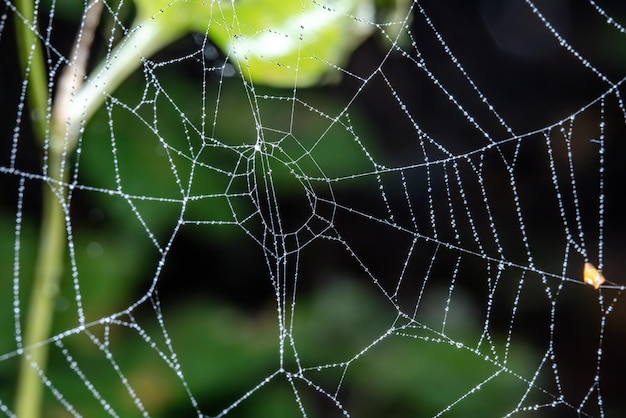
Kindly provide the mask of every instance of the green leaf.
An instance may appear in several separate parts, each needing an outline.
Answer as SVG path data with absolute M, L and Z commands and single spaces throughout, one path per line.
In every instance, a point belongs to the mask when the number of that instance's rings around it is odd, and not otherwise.
M 333 69 L 343 66 L 351 53 L 375 29 L 373 1 L 343 0 L 334 2 L 330 5 L 309 1 L 257 0 L 244 0 L 235 2 L 169 1 L 136 0 L 139 21 L 153 19 L 165 33 L 182 34 L 188 31 L 204 33 L 233 61 L 247 80 L 279 87 L 308 86 L 331 79 L 340 74 Z

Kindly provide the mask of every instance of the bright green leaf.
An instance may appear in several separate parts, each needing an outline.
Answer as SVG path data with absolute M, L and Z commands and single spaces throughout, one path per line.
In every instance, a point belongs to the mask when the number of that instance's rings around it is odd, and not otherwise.
M 187 1 L 171 2 L 167 0 L 136 0 L 138 12 L 138 22 L 153 20 L 161 27 L 161 36 L 180 35 L 188 31 L 204 32 L 233 61 L 247 80 L 280 87 L 309 86 L 328 79 L 327 75 L 345 64 L 350 54 L 374 29 L 374 1 L 344 0 L 328 3 L 308 1 L 258 0 L 245 0 L 234 2 Z

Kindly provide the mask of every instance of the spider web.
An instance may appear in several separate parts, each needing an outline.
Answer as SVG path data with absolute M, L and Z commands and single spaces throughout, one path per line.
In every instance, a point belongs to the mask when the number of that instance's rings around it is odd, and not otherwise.
M 340 83 L 312 88 L 271 88 L 241 77 L 236 60 L 201 34 L 191 35 L 149 58 L 105 103 L 83 130 L 68 165 L 68 181 L 60 184 L 47 174 L 48 139 L 42 148 L 32 137 L 26 100 L 29 85 L 16 66 L 12 22 L 24 22 L 12 3 L 6 0 L 0 21 L 3 67 L 3 141 L 0 162 L 2 200 L 0 390 L 0 412 L 12 417 L 19 361 L 37 346 L 49 346 L 49 365 L 32 364 L 44 386 L 44 416 L 618 416 L 623 409 L 625 333 L 621 245 L 625 225 L 620 210 L 624 124 L 624 11 L 616 2 L 422 1 L 411 4 L 406 15 L 384 23 L 365 22 L 374 32 L 344 65 L 325 62 L 329 72 L 341 73 Z M 56 189 L 65 215 L 65 267 L 51 337 L 31 347 L 23 344 L 40 220 L 41 189 Z M 49 94 L 53 97 L 61 69 L 70 61 L 71 34 L 77 33 L 58 2 L 46 7 L 36 3 L 49 76 Z M 106 2 L 95 50 L 105 57 L 130 27 L 128 5 Z M 607 278 L 598 290 L 583 283 L 583 263 L 592 262 Z M 311 2 L 330 16 L 339 12 L 331 2 Z M 320 59 L 302 49 L 302 61 Z

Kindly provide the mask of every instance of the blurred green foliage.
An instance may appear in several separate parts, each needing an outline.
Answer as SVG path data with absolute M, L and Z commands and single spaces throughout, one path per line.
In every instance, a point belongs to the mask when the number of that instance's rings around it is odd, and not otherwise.
M 74 243 L 82 303 L 89 322 L 125 309 L 148 288 L 159 256 L 139 220 L 138 214 L 162 245 L 181 216 L 181 191 L 173 177 L 173 167 L 165 155 L 166 149 L 177 148 L 190 157 L 180 118 L 181 110 L 198 125 L 198 81 L 176 76 L 176 68 L 159 75 L 159 82 L 177 108 L 167 100 L 158 100 L 158 136 L 139 117 L 143 114 L 112 105 L 113 136 L 109 128 L 106 108 L 97 114 L 84 135 L 80 156 L 80 183 L 96 191 L 75 192 L 74 198 L 85 208 L 84 219 L 74 224 Z M 163 319 L 190 390 L 211 415 L 237 399 L 278 368 L 278 327 L 271 299 L 253 316 L 215 297 L 187 297 L 164 307 Z M 497 367 L 467 348 L 458 348 L 429 330 L 406 330 L 415 337 L 389 336 L 351 362 L 341 387 L 351 395 L 344 405 L 355 416 L 432 416 L 497 371 Z M 293 333 L 303 368 L 349 361 L 388 329 L 397 312 L 358 277 L 324 277 L 315 291 L 299 294 Z M 176 374 L 132 328 L 111 325 L 108 332 L 113 356 L 151 416 L 164 417 L 191 414 L 189 398 Z M 65 338 L 63 343 L 105 400 L 122 416 L 135 416 L 138 412 L 108 360 L 84 333 Z M 249 105 L 239 80 L 225 80 L 219 104 L 224 120 L 218 124 L 213 137 L 232 147 L 255 144 L 253 120 L 246 120 Z M 505 413 L 511 399 L 523 394 L 524 384 L 504 371 L 501 377 L 462 401 L 464 406 L 453 408 L 448 416 L 497 416 Z M 299 415 L 294 395 L 284 377 L 279 375 L 229 414 L 235 417 L 256 416 L 261 411 L 275 417 Z M 49 377 L 85 416 L 107 416 L 101 404 L 88 392 L 84 381 L 71 372 L 68 362 L 55 348 L 49 365 Z M 367 162 L 355 147 L 349 133 L 338 130 L 312 156 L 320 166 L 356 172 L 368 169 Z M 68 268 L 55 325 L 56 333 L 77 326 L 74 284 Z M 233 220 L 227 200 L 208 198 L 198 201 L 184 218 Z M 294 120 L 307 122 L 306 129 L 299 128 L 297 139 L 305 148 L 317 140 L 329 121 L 302 108 Z M 450 334 L 457 332 L 460 341 L 480 334 L 481 324 L 474 320 L 469 306 L 456 306 L 457 322 L 451 321 Z M 203 234 L 203 227 L 189 228 L 210 246 L 247 238 L 234 226 L 224 226 Z M 300 383 L 304 405 L 312 416 L 327 416 L 333 409 L 330 400 Z M 155 312 L 150 309 L 132 314 L 161 350 L 168 351 Z M 193 189 L 198 194 L 223 191 L 228 174 L 194 173 Z M 304 375 L 331 393 L 340 382 L 344 366 L 309 371 Z M 337 109 L 337 102 L 329 91 L 299 91 L 299 97 L 318 109 Z M 33 259 L 36 244 L 35 219 L 28 219 L 22 232 L 20 260 Z M 121 103 L 131 104 L 143 94 L 144 82 L 139 74 L 129 79 L 117 96 Z M 117 190 L 113 144 L 123 193 L 140 196 L 160 196 L 173 202 L 136 202 L 134 211 L 129 200 L 105 190 Z M 524 351 L 507 364 L 513 370 L 533 370 L 538 359 Z M 13 241 L 3 241 L 3 277 L 11 277 Z M 214 156 L 207 152 L 205 164 L 232 166 L 239 157 L 232 151 L 219 154 L 223 161 L 210 161 Z M 298 191 L 288 169 L 274 178 L 276 187 Z M 187 185 L 193 160 L 182 157 L 174 168 Z M 2 281 L 0 306 L 12 306 L 11 281 Z M 13 236 L 14 213 L 2 214 L 3 236 Z M 282 101 L 270 100 L 262 105 L 268 115 L 284 112 Z M 252 203 L 242 198 L 234 212 L 252 211 Z M 2 321 L 2 335 L 13 335 L 13 321 Z M 207 259 L 207 280 L 225 280 L 209 274 L 217 260 Z M 91 327 L 94 338 L 104 339 L 104 325 Z M 188 276 L 179 286 L 199 286 L 198 280 Z M 365 123 L 351 114 L 359 132 L 367 132 Z M 22 263 L 21 284 L 30 275 L 28 263 Z M 212 115 L 217 101 L 208 100 L 205 115 Z M 185 276 L 186 265 L 172 265 L 178 275 Z M 369 151 L 376 150 L 375 138 L 365 138 Z M 67 416 L 63 410 L 48 410 L 47 416 Z M 246 280 L 269 280 L 262 271 Z M 10 351 L 10 339 L 3 339 L 2 352 Z M 424 323 L 440 323 L 440 318 L 424 318 Z M 11 368 L 11 361 L 3 361 L 0 367 Z M 296 373 L 295 364 L 289 363 L 286 369 Z M 2 393 L 9 391 L 6 380 Z M 194 294 L 191 288 L 184 295 Z

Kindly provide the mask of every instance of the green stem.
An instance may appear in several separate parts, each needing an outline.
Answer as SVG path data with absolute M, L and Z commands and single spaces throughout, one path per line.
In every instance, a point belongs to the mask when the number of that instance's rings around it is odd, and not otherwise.
M 16 415 L 21 418 L 34 418 L 39 416 L 42 392 L 42 383 L 33 364 L 34 362 L 40 370 L 45 370 L 47 359 L 47 345 L 32 346 L 46 339 L 49 334 L 54 301 L 61 271 L 62 248 L 65 242 L 64 216 L 56 197 L 50 188 L 44 189 L 44 203 L 39 255 L 36 266 L 36 274 L 33 285 L 23 344 L 25 351 L 21 359 L 16 396 Z M 16 4 L 17 11 L 16 28 L 16 39 L 21 67 L 28 81 L 27 97 L 35 135 L 43 145 L 46 137 L 47 125 L 46 117 L 48 102 L 48 92 L 46 84 L 46 72 L 38 36 L 33 3 L 28 0 L 19 0 Z M 60 160 L 54 153 L 50 153 L 50 175 L 54 176 L 60 165 Z
M 59 121 L 63 121 L 67 128 L 67 137 L 76 139 L 79 135 L 80 129 L 93 115 L 111 93 L 134 71 L 141 65 L 145 57 L 150 56 L 183 34 L 176 31 L 167 30 L 157 19 L 148 19 L 135 27 L 106 58 L 92 73 L 80 91 L 73 98 L 65 110 L 65 114 L 59 117 Z
M 35 23 L 33 3 L 28 0 L 19 0 L 16 6 L 23 19 L 16 22 L 18 47 L 22 69 L 28 77 L 28 100 L 32 111 L 34 127 L 39 140 L 44 143 L 49 132 L 48 181 L 43 190 L 43 212 L 38 257 L 36 261 L 35 274 L 26 320 L 23 344 L 24 353 L 21 359 L 16 396 L 16 413 L 19 418 L 38 418 L 41 413 L 43 386 L 39 373 L 45 373 L 48 359 L 48 345 L 46 341 L 50 335 L 55 302 L 63 269 L 63 261 L 66 238 L 64 205 L 67 201 L 68 157 L 74 149 L 82 127 L 115 89 L 143 62 L 143 58 L 152 54 L 176 38 L 178 34 L 167 30 L 151 20 L 135 28 L 97 69 L 74 97 L 64 88 L 53 105 L 51 133 L 48 129 L 46 116 L 48 99 L 45 75 L 45 69 Z M 81 87 L 77 81 L 81 78 L 74 77 L 74 87 Z M 88 51 L 80 51 L 80 44 L 77 54 L 88 54 Z M 76 70 L 81 71 L 81 65 L 76 65 Z
M 38 36 L 37 24 L 35 20 L 33 2 L 30 0 L 17 0 L 16 7 L 18 13 L 15 24 L 16 28 L 16 39 L 21 67 L 28 77 L 28 93 L 29 106 L 31 110 L 31 116 L 37 139 L 43 143 L 45 137 L 47 126 L 46 118 L 48 102 L 48 93 L 46 79 L 46 72 Z
M 43 215 L 39 248 L 39 254 L 35 268 L 35 275 L 25 327 L 24 346 L 25 351 L 21 360 L 16 400 L 16 413 L 19 418 L 35 418 L 40 416 L 43 387 L 37 369 L 43 372 L 46 368 L 48 355 L 48 343 L 43 343 L 50 334 L 55 302 L 62 273 L 63 256 L 66 237 L 65 230 L 65 214 L 58 197 L 65 201 L 65 187 L 61 186 L 66 182 L 62 180 L 56 194 L 52 184 L 44 184 Z M 58 153 L 51 153 L 49 163 L 50 173 L 56 173 L 55 177 L 67 177 L 60 174 L 61 158 Z

